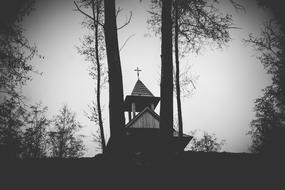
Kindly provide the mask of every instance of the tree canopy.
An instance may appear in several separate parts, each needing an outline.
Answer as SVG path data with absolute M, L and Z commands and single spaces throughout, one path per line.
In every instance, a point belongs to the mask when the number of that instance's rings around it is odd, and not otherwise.
M 64 158 L 73 157 L 80 157 L 84 154 L 85 148 L 83 144 L 82 137 L 77 135 L 76 133 L 82 127 L 78 121 L 76 121 L 75 114 L 66 106 L 68 105 L 64 105 L 59 112 L 61 112 L 55 117 L 54 121 L 54 125 L 52 129 L 49 133 L 49 142 L 51 146 L 50 148 L 52 157 Z
M 30 43 L 23 33 L 24 29 L 21 23 L 24 17 L 30 13 L 33 9 L 33 1 L 28 0 L 20 1 L 15 0 L 11 2 L 7 2 L 7 7 L 3 6 L 7 9 L 1 11 L 2 16 L 0 20 L 0 26 L 1 24 L 0 33 L 0 91 L 5 97 L 9 98 L 11 97 L 21 99 L 22 97 L 21 92 L 21 88 L 27 81 L 32 79 L 29 74 L 32 71 L 34 71 L 32 66 L 29 61 L 36 55 L 42 58 L 44 58 L 39 54 L 36 46 Z M 16 3 L 15 5 L 12 3 Z
M 264 95 L 255 100 L 255 106 L 256 118 L 251 123 L 251 129 L 248 133 L 252 136 L 253 142 L 251 149 L 254 152 L 262 152 L 266 153 L 271 152 L 284 152 L 285 142 L 285 77 L 284 52 L 285 48 L 284 33 L 280 29 L 280 27 L 276 21 L 277 20 L 270 20 L 264 24 L 264 27 L 260 37 L 256 37 L 251 34 L 245 42 L 253 46 L 258 53 L 258 58 L 263 65 L 267 72 L 272 78 L 272 84 L 263 89 Z

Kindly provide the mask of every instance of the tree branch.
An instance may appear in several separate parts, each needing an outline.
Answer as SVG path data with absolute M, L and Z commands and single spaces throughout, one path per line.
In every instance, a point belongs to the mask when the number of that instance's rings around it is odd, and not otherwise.
M 76 5 L 76 10 L 78 11 L 90 19 L 94 21 L 95 20 L 95 22 L 101 26 L 104 27 L 104 24 L 101 23 L 96 20 L 95 19 L 96 18 L 94 18 L 86 13 L 80 9 L 76 2 L 74 0 L 75 7 Z
M 229 0 L 230 2 L 236 10 L 238 13 L 240 11 L 246 13 L 246 10 L 244 6 L 240 4 L 233 0 Z
M 119 13 L 123 10 L 122 8 L 118 7 L 118 9 L 116 11 L 116 17 L 117 17 Z
M 94 18 L 81 10 L 75 1 L 74 2 L 74 3 L 77 9 L 76 10 L 80 12 L 87 17 L 93 20 L 94 20 Z
M 127 38 L 122 46 L 119 50 L 120 51 L 123 49 L 126 44 L 130 39 L 130 38 L 134 36 L 136 34 L 133 34 Z
M 193 81 L 191 79 L 190 81 L 193 86 L 195 90 L 196 88 L 196 86 L 195 86 Z
M 124 23 L 126 24 L 124 24 L 120 27 L 117 28 L 117 30 L 119 30 L 123 28 L 130 23 L 132 16 L 132 11 L 130 11 L 130 15 L 129 19 Z

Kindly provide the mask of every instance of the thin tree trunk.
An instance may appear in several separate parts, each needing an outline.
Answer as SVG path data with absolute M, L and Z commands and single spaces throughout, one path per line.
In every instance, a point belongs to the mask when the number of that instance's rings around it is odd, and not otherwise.
M 179 74 L 180 76 L 179 59 L 179 54 L 178 37 L 179 33 L 178 32 L 179 27 L 178 24 L 178 0 L 175 0 L 175 20 L 175 54 L 176 72 L 176 81 L 175 79 L 176 85 L 176 92 L 177 104 L 178 118 L 179 136 L 180 137 L 184 136 L 183 135 L 183 129 L 182 112 L 181 107 L 180 90 L 180 79 Z
M 123 87 L 121 66 L 120 59 L 118 43 L 117 28 L 116 19 L 115 0 L 104 0 L 105 16 L 105 23 L 104 28 L 105 38 L 107 57 L 108 66 L 109 86 L 109 110 L 110 132 L 110 139 L 114 138 L 112 139 L 117 143 L 110 143 L 118 146 L 117 142 L 122 142 L 123 133 L 123 129 L 125 122 L 124 114 L 123 109 Z
M 101 67 L 99 57 L 98 35 L 98 31 L 99 13 L 100 6 L 98 0 L 97 0 L 96 5 L 96 18 L 95 15 L 95 5 L 93 0 L 92 3 L 92 7 L 93 19 L 95 30 L 95 52 L 97 71 L 97 92 L 96 90 L 97 96 L 97 108 L 99 123 L 100 130 L 101 144 L 102 151 L 104 154 L 106 145 L 105 143 L 104 130 L 102 118 L 101 105 L 100 96 L 101 88 L 100 83 L 101 85 Z
M 173 125 L 173 69 L 172 46 L 172 21 L 171 14 L 172 0 L 162 0 L 162 27 L 161 31 L 162 35 L 161 54 L 161 83 L 160 92 L 161 96 L 160 113 L 160 126 L 162 137 L 166 140 L 165 144 L 169 140 L 172 135 Z

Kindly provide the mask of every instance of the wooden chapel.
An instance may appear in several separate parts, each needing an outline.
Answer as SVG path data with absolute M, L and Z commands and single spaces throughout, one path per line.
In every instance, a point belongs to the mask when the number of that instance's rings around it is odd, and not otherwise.
M 157 97 L 152 94 L 139 78 L 139 72 L 138 68 L 134 71 L 138 71 L 138 79 L 132 91 L 131 95 L 127 95 L 124 101 L 124 111 L 127 112 L 128 117 L 128 121 L 125 125 L 126 140 L 127 144 L 127 148 L 131 151 L 137 152 L 148 151 L 154 151 L 159 149 L 160 139 L 160 132 L 159 125 L 160 117 L 155 111 L 155 109 L 158 104 L 160 100 L 160 97 Z M 183 134 L 180 138 L 177 131 L 173 129 L 172 143 L 173 145 L 172 149 L 176 151 L 181 151 L 185 148 L 192 138 L 192 136 L 187 135 Z

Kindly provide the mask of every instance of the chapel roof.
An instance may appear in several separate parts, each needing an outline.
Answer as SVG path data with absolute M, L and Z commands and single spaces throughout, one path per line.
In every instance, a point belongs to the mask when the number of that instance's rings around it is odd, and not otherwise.
M 149 91 L 151 90 L 148 90 L 146 86 L 138 79 L 131 94 L 133 96 L 145 96 L 154 97 L 154 95 Z

